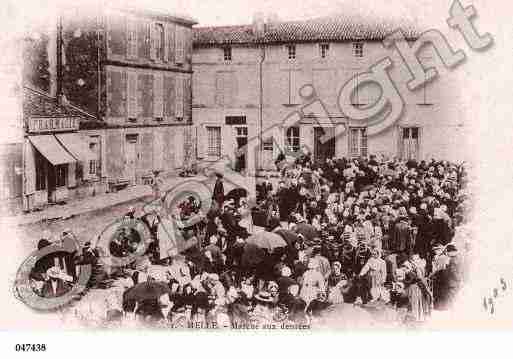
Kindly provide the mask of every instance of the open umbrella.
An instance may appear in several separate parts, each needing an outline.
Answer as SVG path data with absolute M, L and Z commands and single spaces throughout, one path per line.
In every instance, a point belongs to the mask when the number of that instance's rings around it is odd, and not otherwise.
M 278 229 L 273 232 L 279 235 L 286 241 L 288 246 L 292 246 L 301 239 L 299 237 L 295 232 L 285 229 Z
M 164 294 L 172 295 L 171 289 L 169 288 L 168 284 L 164 282 L 154 281 L 148 281 L 139 283 L 125 291 L 123 295 L 123 301 L 124 305 L 131 302 L 135 302 L 139 303 L 144 301 L 157 299 Z
M 294 230 L 297 234 L 301 234 L 306 240 L 311 241 L 315 238 L 319 237 L 319 233 L 316 228 L 309 224 L 304 223 L 300 223 L 295 226 Z
M 246 189 L 242 188 L 239 187 L 239 188 L 232 189 L 232 190 L 228 192 L 228 193 L 225 197 L 225 201 L 227 200 L 234 199 L 234 201 L 238 204 L 241 198 L 249 196 L 248 195 L 248 193 Z
M 287 246 L 287 242 L 279 235 L 272 232 L 262 231 L 253 235 L 247 239 L 246 243 L 250 243 L 255 245 L 262 249 L 266 249 L 272 251 L 277 248 L 282 248 Z
M 255 267 L 264 261 L 266 254 L 265 250 L 252 243 L 246 243 L 244 246 L 243 253 L 241 259 L 241 263 L 243 267 L 248 268 L 253 268 Z

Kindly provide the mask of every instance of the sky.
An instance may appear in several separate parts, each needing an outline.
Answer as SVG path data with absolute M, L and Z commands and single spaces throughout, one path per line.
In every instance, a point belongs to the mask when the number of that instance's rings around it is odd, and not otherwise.
M 386 18 L 395 17 L 407 18 L 412 21 L 423 22 L 432 20 L 436 13 L 438 18 L 446 19 L 451 2 L 446 0 L 307 0 L 175 0 L 108 0 L 123 4 L 134 4 L 143 7 L 173 12 L 184 13 L 196 19 L 200 26 L 249 24 L 256 13 L 273 14 L 282 20 L 294 20 L 312 18 L 340 13 L 349 14 L 358 14 L 364 16 L 377 16 Z M 54 13 L 59 4 L 72 4 L 93 3 L 98 0 L 6 0 L 8 5 L 1 10 L 14 22 L 19 23 L 20 18 L 27 23 L 45 22 L 46 18 Z

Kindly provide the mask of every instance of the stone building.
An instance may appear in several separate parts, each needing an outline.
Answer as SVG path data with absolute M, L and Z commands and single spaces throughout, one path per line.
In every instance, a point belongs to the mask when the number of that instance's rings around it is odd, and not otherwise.
M 71 199 L 87 195 L 84 191 L 94 190 L 92 186 L 85 185 L 92 179 L 88 171 L 90 164 L 96 162 L 96 155 L 91 149 L 87 141 L 78 131 L 81 122 L 96 119 L 93 115 L 89 114 L 74 106 L 39 90 L 25 86 L 23 90 L 23 121 L 25 130 L 23 144 L 23 152 L 19 154 L 23 167 L 23 202 L 23 210 L 31 210 L 43 207 L 48 204 L 65 202 Z
M 174 173 L 184 164 L 184 149 L 192 136 L 191 89 L 192 26 L 196 23 L 190 18 L 146 9 L 116 8 L 111 6 L 89 11 L 75 8 L 63 14 L 57 37 L 62 36 L 62 53 L 57 52 L 56 63 L 62 62 L 62 72 L 56 71 L 57 87 L 62 86 L 61 90 L 66 99 L 87 111 L 96 114 L 100 122 L 86 122 L 81 125 L 81 134 L 88 139 L 89 146 L 97 155 L 96 161 L 86 170 L 92 176 L 112 187 L 145 182 L 155 170 L 168 174 Z
M 420 35 L 420 31 L 411 26 L 353 18 L 331 17 L 304 21 L 282 22 L 266 22 L 258 18 L 250 25 L 195 28 L 193 46 L 193 116 L 198 133 L 198 157 L 203 161 L 213 161 L 252 141 L 256 144 L 234 155 L 237 160 L 236 168 L 253 172 L 275 169 L 274 162 L 281 150 L 288 149 L 295 151 L 306 146 L 318 160 L 334 156 L 358 157 L 373 154 L 380 156 L 422 159 L 430 158 L 461 159 L 464 152 L 454 145 L 464 142 L 466 134 L 460 121 L 454 85 L 441 78 L 416 91 L 409 91 L 406 83 L 411 80 L 409 71 L 393 48 L 385 48 L 382 43 L 384 37 L 399 28 L 410 46 Z M 404 101 L 404 109 L 401 117 L 392 125 L 376 134 L 368 131 L 369 123 L 353 120 L 343 113 L 339 104 L 339 92 L 350 79 L 357 84 L 348 105 L 364 109 L 376 103 L 381 97 L 380 87 L 373 83 L 358 83 L 358 78 L 386 56 L 394 62 L 388 72 Z M 423 64 L 443 69 L 443 65 L 432 47 L 428 45 L 418 53 Z

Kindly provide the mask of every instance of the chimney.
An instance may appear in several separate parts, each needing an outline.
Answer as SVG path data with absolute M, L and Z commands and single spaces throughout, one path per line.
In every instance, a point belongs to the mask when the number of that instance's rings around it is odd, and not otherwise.
M 265 23 L 265 17 L 264 13 L 260 12 L 258 12 L 253 15 L 253 30 L 254 34 L 258 37 L 260 37 L 264 36 L 266 24 Z
M 267 18 L 267 23 L 269 26 L 272 25 L 279 23 L 280 21 L 278 14 L 274 12 L 270 12 L 272 13 L 268 13 Z
M 50 77 L 49 81 L 50 83 L 50 87 L 49 92 L 52 97 L 57 97 L 57 28 L 56 24 L 52 24 L 56 26 L 50 26 L 48 34 L 49 35 L 48 40 L 46 52 L 48 57 L 49 65 L 49 73 Z

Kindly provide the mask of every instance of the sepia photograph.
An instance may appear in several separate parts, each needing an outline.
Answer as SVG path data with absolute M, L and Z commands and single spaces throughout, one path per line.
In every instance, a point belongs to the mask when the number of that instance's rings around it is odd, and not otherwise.
M 0 329 L 111 331 L 128 329 L 153 333 L 231 331 L 231 336 L 251 332 L 347 332 L 377 330 L 388 333 L 451 330 L 513 329 L 513 258 L 511 214 L 513 129 L 511 125 L 512 29 L 507 4 L 478 1 L 279 1 L 146 1 L 86 0 L 80 1 L 9 1 L 2 6 L 2 121 L 0 129 L 0 222 L 4 236 L 2 273 L 7 277 L 0 312 Z M 49 351 L 47 343 L 13 341 L 10 353 Z

